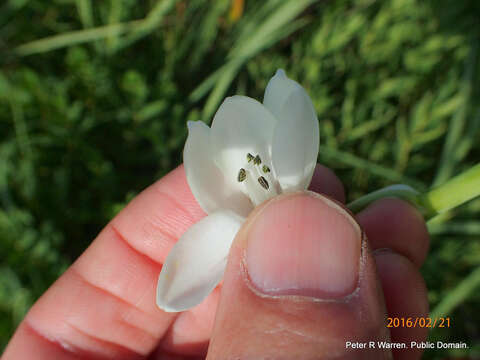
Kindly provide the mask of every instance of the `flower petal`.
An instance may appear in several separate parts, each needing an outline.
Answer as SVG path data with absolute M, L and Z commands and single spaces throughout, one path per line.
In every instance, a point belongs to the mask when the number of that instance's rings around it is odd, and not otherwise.
M 281 117 L 281 113 L 285 102 L 292 93 L 297 90 L 303 87 L 294 80 L 288 78 L 285 73 L 283 69 L 278 69 L 274 76 L 270 80 L 266 87 L 264 97 L 263 103 L 279 120 Z
M 223 174 L 215 165 L 211 142 L 211 130 L 207 125 L 200 121 L 188 121 L 189 134 L 185 146 L 183 154 L 183 158 L 187 181 L 193 194 L 203 210 L 208 214 L 220 209 L 230 209 L 242 216 L 247 216 L 252 209 L 252 204 L 246 195 L 231 181 L 226 181 Z
M 230 211 L 219 211 L 211 214 L 189 228 L 180 238 L 169 253 L 159 276 L 157 288 L 157 305 L 166 312 L 176 312 L 186 310 L 202 302 L 222 279 L 227 260 L 228 253 L 233 239 L 245 219 Z
M 319 126 L 314 107 L 308 95 L 302 87 L 300 87 L 291 93 L 285 101 L 278 116 L 278 124 L 275 130 L 272 147 L 272 160 L 275 173 L 278 180 L 283 191 L 293 191 L 306 189 L 311 181 L 316 164 L 319 147 Z
M 222 104 L 213 119 L 212 128 L 212 139 L 216 153 L 215 156 L 217 164 L 222 170 L 225 176 L 232 180 L 236 181 L 239 170 L 244 167 L 247 161 L 247 154 L 258 155 L 264 160 L 269 157 L 270 153 L 274 128 L 277 122 L 274 116 L 259 102 L 251 98 L 243 96 L 235 96 L 227 98 Z

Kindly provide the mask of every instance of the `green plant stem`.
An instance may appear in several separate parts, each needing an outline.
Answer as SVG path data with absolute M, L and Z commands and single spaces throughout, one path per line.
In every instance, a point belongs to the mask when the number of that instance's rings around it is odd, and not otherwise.
M 418 198 L 419 192 L 415 190 L 411 187 L 407 185 L 401 184 L 396 184 L 380 189 L 368 194 L 361 197 L 355 200 L 347 205 L 350 210 L 354 213 L 356 213 L 360 211 L 371 203 L 382 198 L 389 197 L 394 197 L 401 198 L 407 200 L 416 204 L 416 199 Z
M 352 212 L 356 213 L 360 211 L 376 200 L 387 197 L 397 197 L 408 201 L 416 205 L 423 214 L 426 220 L 428 220 L 434 217 L 458 206 L 470 200 L 480 196 L 480 164 L 478 164 L 463 173 L 438 186 L 423 194 L 421 194 L 409 186 L 402 184 L 392 185 L 363 196 L 348 204 L 347 206 Z
M 430 214 L 430 217 L 443 213 L 464 203 L 480 195 L 480 164 L 478 164 L 468 170 L 444 183 L 434 188 L 422 196 L 420 200 L 423 205 L 427 208 Z

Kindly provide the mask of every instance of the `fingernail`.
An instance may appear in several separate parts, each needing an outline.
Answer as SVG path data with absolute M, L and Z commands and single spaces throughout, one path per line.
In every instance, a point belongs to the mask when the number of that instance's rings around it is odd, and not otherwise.
M 325 299 L 341 298 L 353 292 L 357 288 L 361 247 L 361 230 L 348 213 L 333 201 L 322 196 L 298 194 L 272 201 L 253 219 L 247 234 L 246 265 L 251 282 L 261 292 L 272 295 L 299 295 Z

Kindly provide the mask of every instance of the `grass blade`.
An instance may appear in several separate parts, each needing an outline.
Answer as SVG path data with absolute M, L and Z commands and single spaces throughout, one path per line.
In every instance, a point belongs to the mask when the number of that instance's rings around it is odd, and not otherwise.
M 15 53 L 20 56 L 27 56 L 46 52 L 73 45 L 100 40 L 110 36 L 117 36 L 132 31 L 142 23 L 142 20 L 137 20 L 129 22 L 110 25 L 88 29 L 70 32 L 49 37 L 33 41 L 19 46 L 15 49 Z
M 335 149 L 320 145 L 320 153 L 323 159 L 324 158 L 336 161 L 350 166 L 368 171 L 372 174 L 396 183 L 402 183 L 411 186 L 421 192 L 425 190 L 425 185 L 421 182 L 417 180 L 409 178 L 389 168 L 373 163 L 370 161 L 345 152 L 340 151 Z
M 466 61 L 466 68 L 461 91 L 463 94 L 463 103 L 452 118 L 451 118 L 449 127 L 444 145 L 440 162 L 433 184 L 435 186 L 444 182 L 453 174 L 456 165 L 460 159 L 458 151 L 458 147 L 463 135 L 467 120 L 467 113 L 471 100 L 473 84 L 475 76 L 475 67 L 477 60 L 478 48 L 478 44 L 475 44 L 472 48 L 469 56 Z
M 473 271 L 466 277 L 452 290 L 447 294 L 444 298 L 430 313 L 430 317 L 434 318 L 448 316 L 446 315 L 451 315 L 454 309 L 468 298 L 480 285 L 480 267 L 478 267 Z

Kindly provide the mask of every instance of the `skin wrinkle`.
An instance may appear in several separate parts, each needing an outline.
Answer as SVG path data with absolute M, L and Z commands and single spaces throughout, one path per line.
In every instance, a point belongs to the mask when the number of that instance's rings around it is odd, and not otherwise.
M 170 201 L 174 203 L 177 209 L 181 210 L 184 214 L 185 215 L 187 215 L 190 224 L 191 223 L 192 224 L 196 222 L 195 220 L 195 216 L 192 214 L 190 210 L 189 210 L 174 197 L 171 195 L 159 189 L 155 188 L 156 192 Z
M 134 304 L 135 308 L 138 308 L 139 310 L 139 306 L 148 295 L 149 297 L 149 293 L 148 288 L 141 297 L 140 295 L 140 297 L 136 303 Z M 152 283 L 150 289 L 151 289 L 155 290 L 157 285 L 155 284 L 157 283 Z M 172 322 L 175 321 L 176 317 L 180 314 L 175 314 L 174 316 L 173 314 Z M 155 291 L 152 292 L 155 293 Z
M 135 253 L 146 260 L 147 261 L 156 265 L 156 266 L 161 265 L 159 266 L 163 265 L 147 254 L 143 252 L 142 252 L 133 246 L 131 242 L 123 235 L 113 223 L 110 223 L 106 226 L 111 228 L 117 238 L 121 241 L 130 249 Z
M 163 335 L 163 333 L 157 334 L 152 333 L 146 329 L 140 328 L 129 321 L 129 317 L 136 316 L 135 311 L 138 311 L 147 317 L 151 317 L 151 314 L 146 312 L 138 306 L 140 305 L 145 298 L 145 297 L 150 295 L 149 289 L 145 289 L 143 295 L 134 303 L 128 302 L 120 296 L 104 288 L 93 283 L 82 275 L 73 265 L 70 270 L 83 282 L 107 294 L 124 303 L 134 310 L 136 310 L 121 314 L 121 318 L 123 319 L 124 323 L 148 334 L 154 339 L 156 340 Z M 146 261 L 158 266 L 160 264 L 156 261 L 133 247 L 129 242 L 112 223 L 111 223 L 106 226 L 111 228 L 116 238 L 120 241 L 124 243 L 127 247 Z M 177 314 L 170 319 L 172 323 L 176 320 Z M 156 284 L 152 283 L 150 289 L 156 288 Z
M 138 308 L 136 304 L 128 302 L 122 297 L 101 286 L 94 284 L 79 271 L 77 269 L 74 264 L 70 269 L 73 275 L 80 279 L 83 283 L 96 289 L 107 295 L 112 297 L 121 302 L 129 306 L 134 308 L 146 316 L 150 316 L 150 314 L 139 308 Z M 159 264 L 153 260 L 145 255 L 141 253 L 130 245 L 122 236 L 119 236 L 118 239 L 123 242 L 132 250 L 136 253 L 145 258 L 150 262 L 154 262 L 157 266 Z M 115 234 L 118 235 L 118 231 L 114 230 Z M 114 229 L 113 225 L 109 225 Z M 145 294 L 141 297 L 145 296 Z
M 141 354 L 136 351 L 115 343 L 95 337 L 79 329 L 66 321 L 63 322 L 67 326 L 74 332 L 83 337 L 85 337 L 98 344 L 101 349 L 108 349 L 108 353 L 100 353 L 96 350 L 86 349 L 71 343 L 60 337 L 52 336 L 48 335 L 44 332 L 39 330 L 27 317 L 23 323 L 27 328 L 30 331 L 42 339 L 59 348 L 67 353 L 79 358 L 110 359 L 118 359 L 118 353 L 126 354 L 120 358 L 130 358 L 134 357 L 137 358 L 145 356 L 147 354 Z
M 152 333 L 151 333 L 145 329 L 140 328 L 139 326 L 134 324 L 127 320 L 132 315 L 128 316 L 123 316 L 123 313 L 122 315 L 117 322 L 119 322 L 119 323 L 127 326 L 133 328 L 131 329 L 137 330 L 144 333 L 153 340 L 155 341 L 153 342 L 157 342 L 159 338 L 158 336 Z
M 102 287 L 96 285 L 92 283 L 82 275 L 74 268 L 72 266 L 71 270 L 73 274 L 77 277 L 85 284 L 92 287 L 97 290 L 100 291 L 106 295 L 114 298 L 115 300 L 125 304 L 130 308 L 130 307 L 134 308 L 143 314 L 149 317 L 149 314 L 138 308 L 133 305 L 117 295 L 113 293 Z M 143 329 L 124 320 L 123 323 L 128 326 L 143 333 L 147 334 L 150 338 L 154 340 L 158 340 L 158 336 L 148 332 L 146 329 Z M 71 323 L 66 322 L 67 324 L 72 326 L 75 328 Z M 84 333 L 88 335 L 94 337 L 86 332 Z M 99 340 L 109 342 L 108 340 Z M 82 330 L 76 329 L 80 331 Z
M 288 327 L 282 327 L 281 324 L 278 324 L 278 328 L 269 330 L 265 329 L 260 336 L 264 334 L 269 335 L 274 335 L 284 333 L 286 334 L 281 338 L 286 340 L 282 342 L 287 345 L 293 339 L 288 335 L 292 335 L 295 337 L 299 337 L 307 342 L 312 342 L 320 344 L 326 344 L 331 345 L 335 340 L 339 345 L 333 346 L 333 349 L 337 349 L 335 353 L 330 352 L 328 358 L 322 357 L 322 359 L 329 359 L 344 358 L 345 354 L 344 349 L 344 340 L 328 338 L 326 336 L 322 337 L 318 336 L 314 337 L 297 330 L 292 329 Z M 299 343 L 294 340 L 293 343 Z M 359 341 L 363 341 L 360 338 Z
M 314 341 L 317 342 L 318 338 L 316 337 L 311 336 L 301 331 L 292 329 L 287 327 L 281 327 L 279 326 L 278 328 L 270 330 L 266 329 L 262 332 L 265 334 L 276 334 L 286 332 L 286 333 L 301 337 L 301 338 Z
M 132 349 L 129 348 L 117 343 L 103 339 L 99 338 L 98 337 L 87 332 L 79 328 L 71 323 L 67 321 L 64 321 L 65 324 L 74 331 L 85 337 L 101 344 L 104 349 L 105 345 L 112 347 L 116 347 L 125 349 L 129 351 L 130 352 L 135 353 L 140 355 L 144 355 L 146 354 L 141 354 Z
M 146 218 L 148 220 L 143 223 L 142 230 L 144 234 L 143 239 L 149 239 L 148 243 L 153 243 L 158 237 L 159 234 L 165 237 L 164 241 L 160 241 L 160 243 L 167 253 L 171 250 L 172 246 L 178 241 L 181 235 L 172 234 L 172 229 L 182 227 L 187 223 L 192 225 L 198 222 L 198 221 L 192 212 L 171 195 L 159 189 L 155 189 L 155 192 L 161 196 L 158 202 L 162 202 L 171 203 L 182 215 L 174 217 L 168 216 L 168 221 L 165 221 L 164 217 L 159 217 L 156 213 Z M 156 263 L 160 263 L 158 261 L 152 258 Z
M 174 244 L 178 239 L 177 237 L 170 233 L 165 230 L 161 225 L 157 225 L 153 219 L 148 219 L 142 226 L 141 230 L 143 235 L 144 242 L 150 245 L 155 241 L 153 238 L 154 236 L 158 237 L 158 234 L 166 238 L 167 242 L 161 241 L 160 244 L 165 246 L 163 247 L 167 249 L 167 244 Z M 153 227 L 153 231 L 149 230 Z
M 86 285 L 95 289 L 110 297 L 113 297 L 115 300 L 125 304 L 129 306 L 133 306 L 134 305 L 128 302 L 124 299 L 106 289 L 95 284 L 90 281 L 81 274 L 75 267 L 71 267 L 70 272 L 76 277 L 83 283 Z M 144 313 L 144 314 L 149 315 L 140 310 L 141 309 L 138 310 Z
M 55 346 L 59 347 L 67 352 L 75 355 L 79 355 L 79 350 L 86 351 L 79 349 L 68 342 L 60 338 L 50 336 L 39 330 L 33 324 L 28 317 L 27 317 L 23 323 L 29 331 L 33 332 L 37 336 L 47 341 Z
M 288 335 L 292 335 L 295 337 L 301 337 L 302 341 L 307 342 L 311 341 L 315 343 L 322 344 L 327 343 L 330 345 L 334 341 L 330 338 L 326 339 L 318 336 L 314 337 L 297 330 L 292 329 L 287 327 L 278 327 L 280 328 L 269 330 L 265 329 L 262 334 L 271 335 L 275 335 L 281 333 L 285 333 L 285 335 L 281 338 L 285 338 L 284 342 L 288 347 L 288 343 L 293 339 Z M 334 354 L 330 349 L 329 358 L 321 357 L 326 360 L 331 359 L 342 358 L 345 354 L 342 348 L 343 346 L 343 341 L 336 341 L 342 344 L 339 346 L 334 346 L 333 348 L 338 349 Z M 296 340 L 292 342 L 297 343 Z

